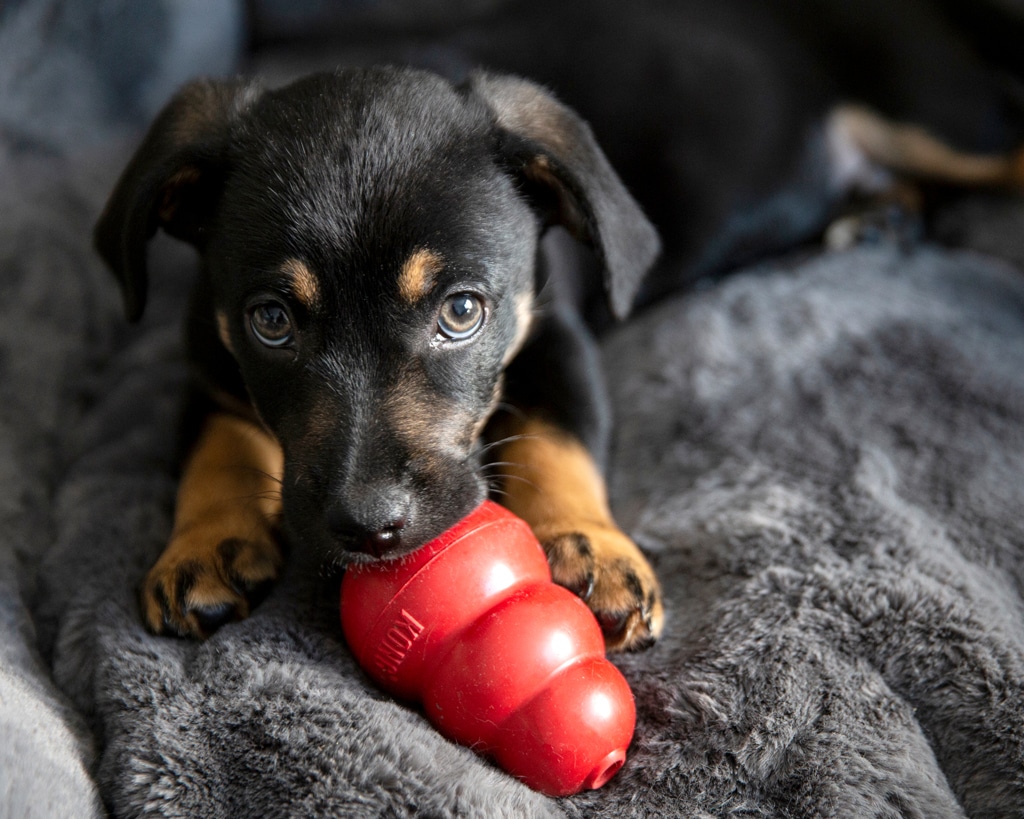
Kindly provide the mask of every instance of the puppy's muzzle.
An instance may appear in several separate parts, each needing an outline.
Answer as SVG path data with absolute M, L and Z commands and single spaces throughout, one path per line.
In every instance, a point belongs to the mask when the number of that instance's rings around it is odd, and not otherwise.
M 347 550 L 365 553 L 377 557 L 383 557 L 401 550 L 403 546 L 403 536 L 412 518 L 414 507 L 413 499 L 409 491 L 399 486 L 369 487 L 349 491 L 331 503 L 327 511 L 327 525 L 330 532 Z

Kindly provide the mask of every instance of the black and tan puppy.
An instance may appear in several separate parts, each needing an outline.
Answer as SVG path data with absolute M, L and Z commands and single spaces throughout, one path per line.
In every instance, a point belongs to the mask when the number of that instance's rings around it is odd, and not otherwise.
M 520 79 L 477 73 L 459 87 L 423 71 L 382 68 L 312 76 L 275 92 L 244 83 L 197 82 L 181 91 L 159 117 L 120 180 L 96 230 L 97 247 L 120 279 L 130 319 L 141 316 L 146 300 L 146 243 L 158 227 L 198 247 L 203 265 L 187 328 L 192 362 L 216 403 L 184 468 L 170 543 L 143 583 L 142 602 L 146 623 L 155 632 L 200 636 L 249 613 L 251 594 L 276 576 L 283 562 L 279 534 L 293 547 L 389 556 L 413 550 L 463 517 L 491 491 L 530 523 L 548 553 L 555 579 L 582 595 L 600 618 L 610 649 L 649 645 L 663 626 L 658 581 L 642 554 L 611 520 L 601 469 L 610 427 L 592 341 L 570 306 L 553 297 L 538 250 L 544 228 L 557 223 L 594 248 L 613 313 L 624 315 L 659 248 L 657 235 L 610 166 L 583 121 L 536 86 Z

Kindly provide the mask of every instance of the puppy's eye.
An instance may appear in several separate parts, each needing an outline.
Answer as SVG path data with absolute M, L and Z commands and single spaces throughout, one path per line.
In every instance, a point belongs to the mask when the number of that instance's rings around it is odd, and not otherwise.
M 485 312 L 482 300 L 471 293 L 460 293 L 448 297 L 442 307 L 437 320 L 437 325 L 440 336 L 450 340 L 461 340 L 469 338 L 477 332 L 483 324 Z
M 286 307 L 277 301 L 267 301 L 255 305 L 250 311 L 250 326 L 254 335 L 259 342 L 269 347 L 282 347 L 293 339 L 293 331 L 291 317 Z

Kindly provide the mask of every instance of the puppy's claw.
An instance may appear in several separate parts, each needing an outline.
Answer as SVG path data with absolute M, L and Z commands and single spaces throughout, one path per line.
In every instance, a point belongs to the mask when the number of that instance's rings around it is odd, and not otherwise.
M 585 603 L 589 601 L 593 594 L 596 582 L 593 573 L 588 573 L 586 577 L 586 583 L 583 588 L 572 589 Z
M 660 627 L 656 630 L 651 614 L 635 609 L 631 611 L 611 612 L 604 612 L 598 615 L 598 621 L 602 629 L 609 650 L 641 651 L 654 645 L 660 632 Z
M 559 585 L 562 585 L 578 597 L 584 602 L 588 602 L 593 595 L 596 582 L 594 575 L 588 572 L 583 579 L 577 582 L 567 582 L 563 583 L 558 581 Z
M 586 533 L 572 532 L 549 538 L 544 543 L 554 580 L 580 596 L 594 612 L 605 638 L 608 651 L 644 649 L 652 645 L 661 633 L 663 616 L 660 592 L 655 575 L 639 550 L 625 535 L 613 528 L 595 526 Z

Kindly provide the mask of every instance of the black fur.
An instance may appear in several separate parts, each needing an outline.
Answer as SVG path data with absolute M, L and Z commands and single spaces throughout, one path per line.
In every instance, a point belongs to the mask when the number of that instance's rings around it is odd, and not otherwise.
M 241 404 L 249 402 L 280 442 L 287 456 L 282 495 L 290 540 L 338 551 L 368 549 L 363 535 L 401 519 L 401 534 L 387 543 L 388 552 L 411 550 L 454 523 L 483 499 L 489 487 L 478 462 L 480 428 L 495 411 L 509 350 L 517 340 L 517 304 L 530 299 L 538 316 L 510 376 L 504 398 L 550 418 L 602 454 L 609 424 L 591 341 L 581 322 L 562 307 L 546 305 L 538 239 L 549 224 L 561 224 L 594 247 L 613 312 L 625 313 L 658 250 L 658 237 L 619 181 L 582 120 L 529 82 L 477 73 L 459 88 L 430 73 L 380 67 L 311 76 L 281 90 L 263 91 L 253 84 L 198 83 L 183 90 L 159 118 L 121 180 L 96 231 L 97 245 L 122 282 L 129 318 L 139 318 L 146 293 L 145 244 L 158 225 L 197 246 L 204 261 L 188 324 L 190 356 L 205 385 Z M 488 308 L 485 329 L 467 342 L 440 342 L 436 336 L 438 310 L 448 295 L 465 291 L 480 294 Z M 293 344 L 271 349 L 254 339 L 249 317 L 253 306 L 269 298 L 287 305 L 296 329 Z M 445 260 L 430 293 L 412 305 L 401 297 L 396 281 L 406 259 L 424 247 Z M 319 294 L 311 307 L 290 295 L 280 268 L 294 258 L 315 272 Z M 222 344 L 217 321 L 228 318 L 229 344 Z

